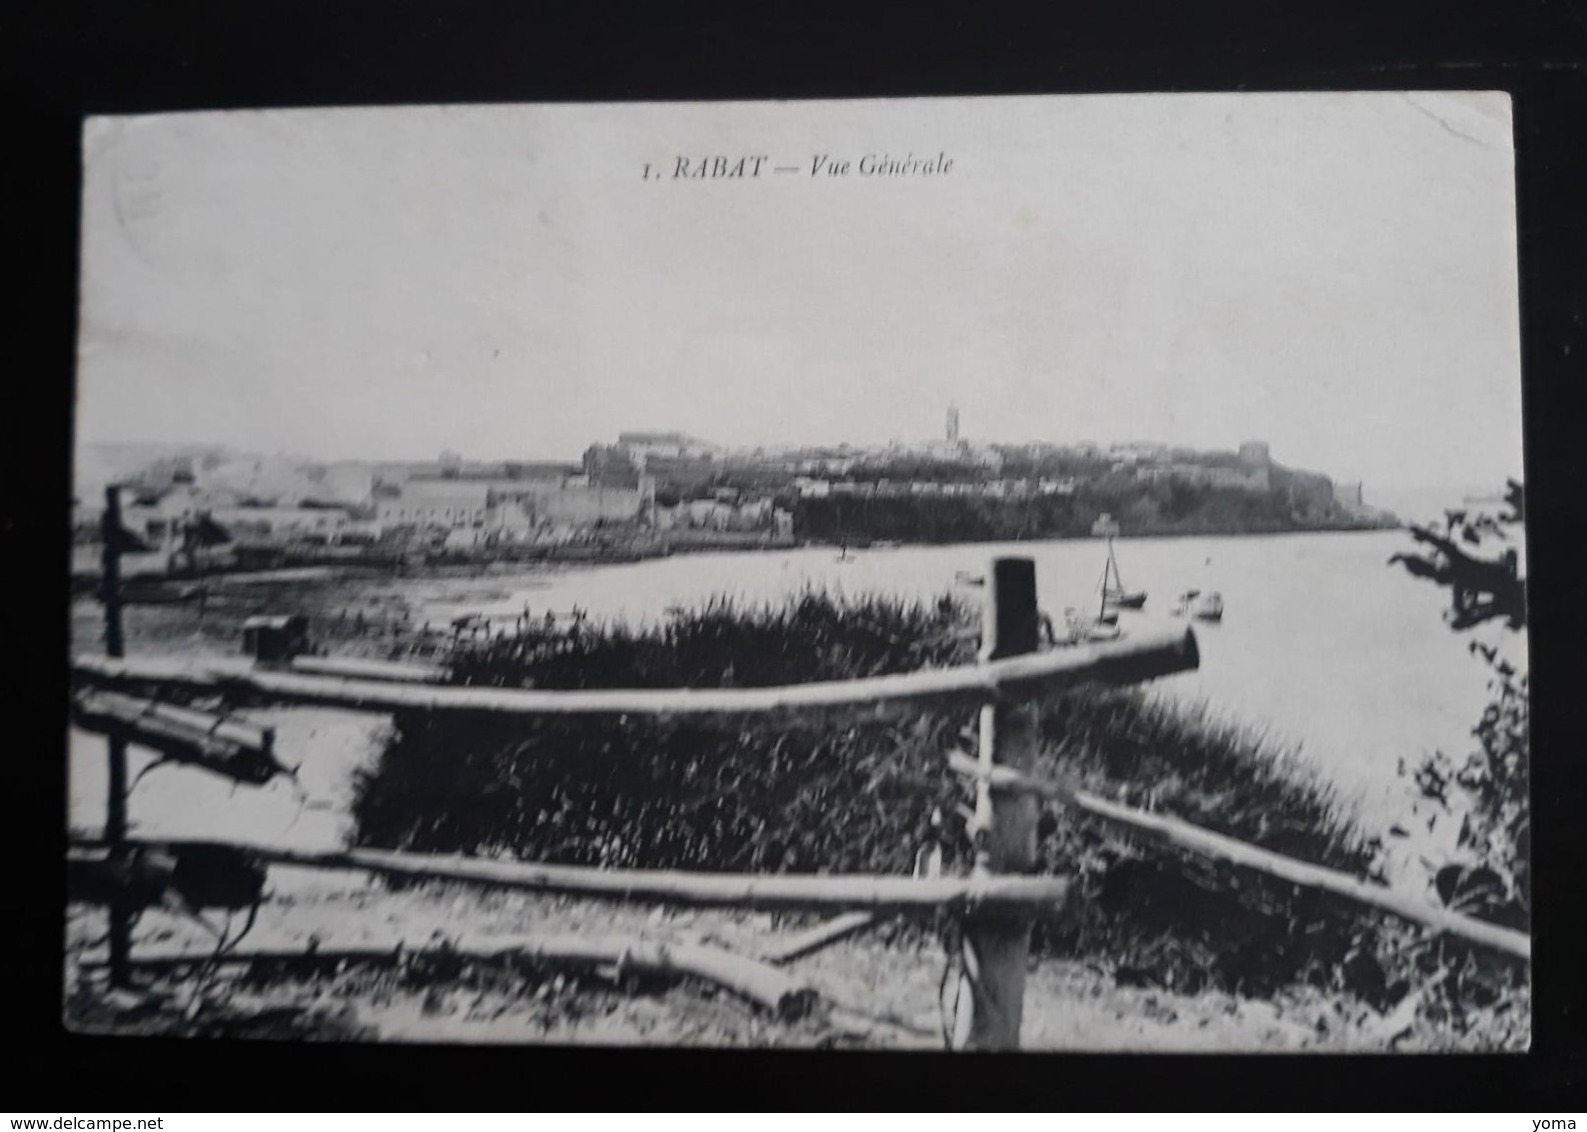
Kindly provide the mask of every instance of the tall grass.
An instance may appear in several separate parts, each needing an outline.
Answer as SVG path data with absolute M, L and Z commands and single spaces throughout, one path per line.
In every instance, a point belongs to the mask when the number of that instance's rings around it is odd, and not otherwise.
M 535 720 L 401 713 L 390 744 L 354 785 L 355 840 L 361 845 L 607 866 L 767 872 L 909 872 L 936 808 L 946 815 L 948 867 L 968 867 L 969 848 L 953 808 L 972 799 L 964 781 L 946 770 L 944 756 L 974 719 L 967 713 L 923 708 L 887 724 L 781 729 L 750 722 L 733 732 L 645 720 Z M 779 604 L 744 609 L 723 598 L 670 614 L 662 624 L 638 632 L 621 624 L 538 630 L 460 651 L 452 660 L 452 681 L 465 685 L 541 688 L 759 686 L 862 677 L 972 661 L 976 647 L 976 613 L 949 595 L 929 604 L 883 598 L 841 599 L 812 589 Z M 1038 950 L 1102 960 L 1122 979 L 1192 990 L 1208 985 L 1263 994 L 1296 979 L 1328 984 L 1371 927 L 1354 913 L 1275 885 L 1138 846 L 1083 815 L 1064 812 L 1044 818 L 1040 847 L 1043 868 L 1078 877 L 1072 912 L 1034 937 Z M 1175 706 L 1135 690 L 1078 690 L 1040 703 L 1041 768 L 1078 776 L 1099 793 L 1165 812 L 1299 858 L 1362 873 L 1373 856 L 1335 794 L 1291 754 L 1203 708 Z

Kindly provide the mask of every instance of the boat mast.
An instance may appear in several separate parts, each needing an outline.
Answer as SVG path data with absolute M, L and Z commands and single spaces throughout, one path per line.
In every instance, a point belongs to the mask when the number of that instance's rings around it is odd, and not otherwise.
M 1099 623 L 1105 618 L 1107 610 L 1108 592 L 1110 576 L 1114 569 L 1112 547 L 1112 538 L 1111 534 L 1108 538 L 1109 554 L 1108 561 L 1105 565 L 1101 589 L 1101 603 L 1099 609 Z

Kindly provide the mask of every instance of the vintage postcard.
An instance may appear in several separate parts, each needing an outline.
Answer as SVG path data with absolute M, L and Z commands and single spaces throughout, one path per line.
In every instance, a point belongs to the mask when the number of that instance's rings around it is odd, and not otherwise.
M 1489 92 L 1336 92 L 743 103 L 428 106 L 95 117 L 84 122 L 80 344 L 75 451 L 66 1025 L 79 1032 L 395 1042 L 1193 1052 L 1524 1050 L 1530 1045 L 1529 707 L 1514 158 L 1509 97 Z

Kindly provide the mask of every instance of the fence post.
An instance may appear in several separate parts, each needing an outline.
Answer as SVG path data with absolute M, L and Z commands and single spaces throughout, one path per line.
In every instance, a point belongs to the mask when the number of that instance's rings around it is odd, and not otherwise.
M 1010 912 L 999 915 L 977 914 L 963 925 L 960 1009 L 954 1023 L 953 1049 L 1007 1050 L 1018 1049 L 1031 927 L 1030 918 Z M 975 874 L 1027 873 L 1035 867 L 1039 801 L 1029 793 L 993 792 L 985 776 L 979 781 L 972 833 L 976 843 Z M 988 661 L 1037 651 L 1039 639 L 1034 560 L 1027 558 L 996 558 L 986 579 L 981 661 Z M 1033 768 L 1036 745 L 1036 709 L 1031 703 L 988 703 L 981 708 L 979 722 L 979 760 L 983 770 L 998 765 L 1029 773 Z
M 105 508 L 102 525 L 102 600 L 104 607 L 106 652 L 109 657 L 119 658 L 124 655 L 120 565 L 121 541 L 124 537 L 121 516 L 120 486 L 112 483 L 105 490 Z M 107 735 L 107 808 L 104 835 L 113 869 L 125 869 L 128 859 L 126 843 L 128 774 L 126 740 L 117 734 Z M 109 906 L 109 974 L 112 987 L 127 987 L 130 981 L 131 912 L 124 900 L 113 896 Z

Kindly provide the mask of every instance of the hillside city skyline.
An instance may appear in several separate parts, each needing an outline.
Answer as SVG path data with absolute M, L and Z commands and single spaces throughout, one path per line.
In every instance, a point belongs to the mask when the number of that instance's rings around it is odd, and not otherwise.
M 679 434 L 708 444 L 725 453 L 776 453 L 809 450 L 875 451 L 917 448 L 934 443 L 934 436 L 833 431 L 820 436 L 774 439 L 734 435 L 731 428 L 707 433 L 686 423 L 664 421 L 654 425 L 621 424 L 593 437 L 539 448 L 470 445 L 467 438 L 441 438 L 433 443 L 392 447 L 366 435 L 360 443 L 345 446 L 260 443 L 241 436 L 235 439 L 132 435 L 103 438 L 79 438 L 77 449 L 147 448 L 153 450 L 196 450 L 222 448 L 231 452 L 321 464 L 348 462 L 372 464 L 431 460 L 445 452 L 457 452 L 467 459 L 491 462 L 529 460 L 577 464 L 591 443 L 607 443 L 626 433 Z M 1037 435 L 981 435 L 973 429 L 973 416 L 962 409 L 964 440 L 978 446 L 1009 449 L 1052 447 L 1064 449 L 1094 445 L 1104 451 L 1135 445 L 1156 445 L 1187 451 L 1216 452 L 1235 451 L 1241 442 L 1267 436 L 1262 430 L 1230 431 L 1216 438 L 1194 437 L 1184 433 L 1154 434 L 1148 433 Z M 1444 474 L 1388 476 L 1378 480 L 1360 473 L 1359 461 L 1292 458 L 1297 466 L 1314 467 L 1347 480 L 1360 480 L 1390 491 L 1417 491 L 1450 488 L 1468 489 L 1478 484 L 1525 478 L 1518 448 L 1513 468 L 1498 475 Z M 1498 461 L 1485 460 L 1500 472 Z M 937 436 L 943 431 L 939 417 Z
M 864 454 L 923 453 L 941 444 L 942 427 L 937 438 L 899 438 L 867 443 L 848 440 L 771 443 L 736 443 L 674 427 L 620 428 L 604 438 L 593 438 L 558 451 L 473 451 L 455 446 L 378 456 L 352 450 L 335 453 L 296 451 L 286 447 L 269 448 L 195 440 L 169 439 L 137 439 L 79 442 L 75 472 L 84 472 L 81 457 L 91 451 L 127 451 L 129 460 L 160 457 L 219 450 L 235 457 L 251 457 L 307 465 L 375 465 L 432 462 L 452 454 L 469 463 L 493 464 L 521 462 L 580 465 L 591 445 L 609 444 L 628 435 L 672 435 L 710 447 L 724 456 L 825 451 L 845 451 Z M 956 404 L 947 410 L 959 420 L 963 441 L 971 447 L 1012 451 L 1047 449 L 1071 451 L 1093 448 L 1103 453 L 1125 449 L 1157 446 L 1170 451 L 1205 453 L 1233 453 L 1242 443 L 1262 437 L 1236 436 L 1223 443 L 1196 443 L 1145 436 L 1010 440 L 983 438 L 963 428 L 964 410 Z M 1278 453 L 1274 459 L 1324 473 L 1340 481 L 1364 483 L 1368 490 L 1395 495 L 1486 492 L 1502 485 L 1502 481 L 1469 478 L 1427 482 L 1374 482 L 1353 474 L 1350 468 L 1306 465 Z M 1523 478 L 1522 467 L 1510 474 L 1517 479 Z
M 270 462 L 290 477 L 303 468 L 343 465 L 375 469 L 383 465 L 432 464 L 453 455 L 467 465 L 560 464 L 574 471 L 580 470 L 586 452 L 568 455 L 521 454 L 496 455 L 447 451 L 394 459 L 375 459 L 346 455 L 331 459 L 285 451 L 248 450 L 230 446 L 169 441 L 127 442 L 82 445 L 74 474 L 74 497 L 80 506 L 95 508 L 99 496 L 112 479 L 127 476 L 132 469 L 146 467 L 160 459 L 216 450 L 239 462 L 252 459 Z M 1446 508 L 1480 501 L 1495 502 L 1503 483 L 1482 480 L 1406 486 L 1377 484 L 1341 473 L 1339 469 L 1311 468 L 1343 485 L 1356 484 L 1365 503 L 1408 520 L 1435 520 Z M 1126 441 L 1093 441 L 1104 454 L 1118 446 L 1160 445 L 1169 451 L 1224 454 L 1238 451 L 1239 446 L 1174 445 L 1138 438 Z M 812 444 L 754 448 L 717 445 L 724 456 L 845 450 L 841 443 L 832 446 Z M 123 451 L 122 458 L 100 462 L 97 471 L 84 466 L 81 456 L 91 449 Z M 985 448 L 1012 450 L 1042 447 L 1074 452 L 1074 446 L 1037 440 L 1026 445 L 990 443 Z M 850 446 L 847 451 L 885 454 L 887 446 Z M 643 433 L 660 434 L 682 430 L 622 430 L 613 437 Z M 905 449 L 917 453 L 938 442 L 916 442 Z M 1283 463 L 1283 452 L 1273 458 Z M 1523 478 L 1519 468 L 1514 478 Z
M 311 462 L 236 452 L 225 448 L 124 449 L 100 462 L 101 493 L 80 468 L 73 527 L 85 538 L 108 506 L 157 554 L 191 555 L 197 535 L 243 553 L 286 554 L 303 539 L 338 546 L 345 540 L 418 547 L 441 537 L 448 551 L 486 555 L 621 538 L 627 554 L 668 553 L 681 544 L 793 546 L 800 537 L 925 541 L 1117 532 L 1158 533 L 1192 530 L 1244 533 L 1393 526 L 1399 518 L 1367 501 L 1361 483 L 1283 464 L 1259 438 L 1242 441 L 1235 450 L 1204 450 L 1152 442 L 1007 445 L 979 444 L 963 435 L 959 408 L 949 404 L 939 440 L 900 445 L 734 449 L 681 432 L 623 431 L 613 443 L 592 443 L 577 462 L 536 460 L 481 461 L 450 450 L 424 461 Z

